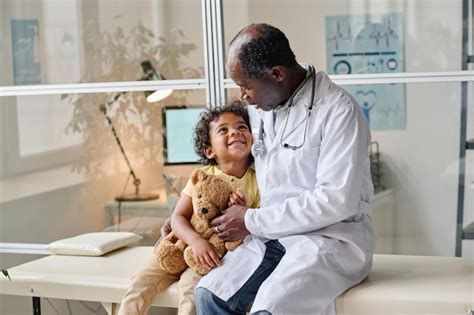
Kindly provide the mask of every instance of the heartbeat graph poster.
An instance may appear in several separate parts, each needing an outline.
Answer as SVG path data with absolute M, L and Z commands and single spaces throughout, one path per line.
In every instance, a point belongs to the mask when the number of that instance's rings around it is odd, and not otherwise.
M 327 68 L 329 74 L 395 73 L 404 71 L 404 56 L 403 19 L 401 13 L 392 13 L 381 15 L 362 15 L 326 16 L 326 38 Z M 377 84 L 369 85 L 359 85 L 345 86 L 344 88 L 356 98 L 363 109 L 364 113 L 370 124 L 372 130 L 398 130 L 406 128 L 405 84 Z

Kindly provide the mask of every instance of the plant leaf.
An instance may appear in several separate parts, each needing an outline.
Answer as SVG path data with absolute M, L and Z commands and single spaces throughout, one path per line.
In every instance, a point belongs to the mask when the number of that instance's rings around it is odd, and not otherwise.
M 9 281 L 11 281 L 10 274 L 9 276 L 8 270 L 4 269 L 1 270 L 1 271 L 3 275 L 9 279 Z

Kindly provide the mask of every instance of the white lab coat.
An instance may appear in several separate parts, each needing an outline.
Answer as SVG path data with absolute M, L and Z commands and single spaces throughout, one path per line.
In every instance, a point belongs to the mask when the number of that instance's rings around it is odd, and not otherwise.
M 259 265 L 264 255 L 266 239 L 277 239 L 286 248 L 286 253 L 273 273 L 264 281 L 257 294 L 251 312 L 266 310 L 274 314 L 335 314 L 334 299 L 341 293 L 365 278 L 371 267 L 375 240 L 371 220 L 371 201 L 373 194 L 368 155 L 370 133 L 361 109 L 352 96 L 330 81 L 325 73 L 319 71 L 316 75 L 315 103 L 308 127 L 305 144 L 298 150 L 285 149 L 280 144 L 285 120 L 275 132 L 272 112 L 266 112 L 249 107 L 254 144 L 258 139 L 260 120 L 264 122 L 264 140 L 266 151 L 265 155 L 255 157 L 256 174 L 261 197 L 261 209 L 248 209 L 245 218 L 245 225 L 251 233 L 239 248 L 225 255 L 222 266 L 213 270 L 199 283 L 223 300 L 228 300 L 247 280 Z M 294 145 L 301 144 L 304 133 L 304 121 L 310 100 L 312 80 L 310 78 L 296 95 L 286 128 L 284 142 Z

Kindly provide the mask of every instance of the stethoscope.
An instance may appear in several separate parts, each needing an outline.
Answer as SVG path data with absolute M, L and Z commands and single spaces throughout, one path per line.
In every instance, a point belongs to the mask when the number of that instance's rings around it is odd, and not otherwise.
M 297 150 L 301 148 L 304 144 L 306 140 L 308 126 L 311 114 L 313 109 L 314 104 L 316 81 L 316 77 L 314 67 L 310 64 L 308 70 L 310 73 L 304 80 L 300 87 L 295 91 L 291 97 L 288 105 L 288 109 L 286 115 L 284 127 L 281 136 L 280 141 L 280 145 L 284 148 L 288 149 Z M 310 78 L 312 79 L 311 100 L 310 104 L 307 108 L 307 115 L 305 119 L 305 125 L 304 129 L 303 140 L 301 144 L 297 145 L 291 145 L 283 141 L 285 137 L 286 130 L 291 110 L 293 106 L 293 101 L 295 96 Z M 264 132 L 263 124 L 263 120 L 261 118 L 260 123 L 258 137 L 257 141 L 253 144 L 252 149 L 252 154 L 256 157 L 265 155 L 266 149 L 263 138 Z

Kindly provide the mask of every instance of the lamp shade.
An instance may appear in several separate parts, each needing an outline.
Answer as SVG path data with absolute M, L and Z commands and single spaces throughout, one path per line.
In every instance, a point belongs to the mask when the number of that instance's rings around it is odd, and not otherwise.
M 165 80 L 165 77 L 158 71 L 153 67 L 152 63 L 148 60 L 144 60 L 141 64 L 144 73 L 144 77 L 140 80 Z M 146 97 L 147 102 L 152 103 L 161 101 L 168 97 L 172 94 L 173 90 L 171 89 L 161 89 L 154 91 L 145 91 Z
M 153 92 L 146 97 L 147 102 L 152 103 L 161 101 L 165 99 L 171 95 L 173 91 L 172 89 L 161 89 Z

